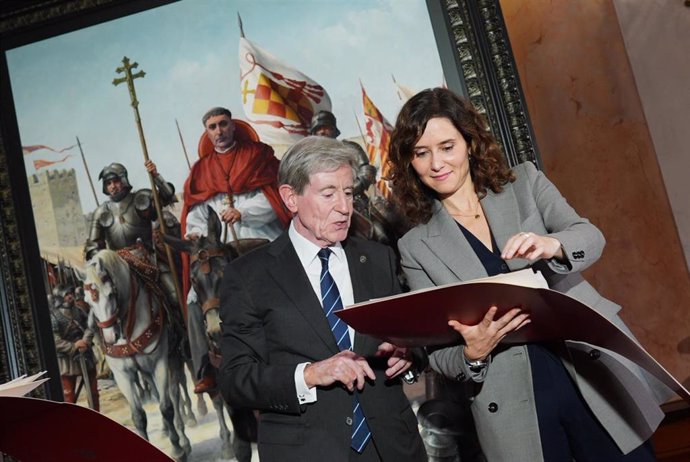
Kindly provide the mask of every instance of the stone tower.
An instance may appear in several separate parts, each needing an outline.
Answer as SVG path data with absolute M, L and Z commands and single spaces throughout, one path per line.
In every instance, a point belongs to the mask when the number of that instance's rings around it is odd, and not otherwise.
M 41 247 L 65 247 L 82 246 L 87 238 L 87 225 L 82 209 L 74 169 L 63 170 L 48 170 L 28 176 L 28 180 L 34 218 L 39 242 Z

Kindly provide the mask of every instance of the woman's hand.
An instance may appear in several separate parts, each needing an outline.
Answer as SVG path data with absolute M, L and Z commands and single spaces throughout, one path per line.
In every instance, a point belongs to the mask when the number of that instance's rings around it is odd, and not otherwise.
M 539 259 L 550 259 L 552 258 L 563 259 L 563 254 L 560 242 L 556 239 L 550 237 L 542 236 L 529 232 L 521 232 L 509 238 L 502 252 L 501 257 L 505 260 L 509 260 L 515 258 L 525 258 L 533 261 Z
M 375 356 L 388 358 L 387 363 L 388 368 L 385 372 L 387 378 L 392 378 L 404 373 L 412 366 L 412 358 L 408 348 L 399 347 L 388 342 L 384 342 L 379 345 Z
M 509 333 L 517 330 L 531 322 L 528 313 L 522 313 L 521 308 L 513 308 L 497 320 L 493 319 L 497 311 L 497 306 L 492 306 L 479 324 L 472 326 L 462 324 L 454 319 L 447 323 L 464 338 L 466 345 L 464 349 L 465 358 L 469 361 L 484 360 L 504 337 Z

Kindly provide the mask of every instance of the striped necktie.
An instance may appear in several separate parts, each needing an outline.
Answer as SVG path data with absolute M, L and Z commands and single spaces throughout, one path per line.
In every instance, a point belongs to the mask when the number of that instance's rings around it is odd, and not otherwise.
M 327 248 L 323 248 L 318 252 L 318 256 L 322 264 L 322 269 L 320 279 L 320 285 L 323 308 L 340 351 L 352 348 L 347 324 L 335 315 L 335 312 L 343 308 L 342 302 L 339 291 L 335 282 L 328 269 L 328 264 L 331 250 Z M 360 405 L 357 392 L 353 394 L 353 412 L 352 435 L 351 447 L 361 453 L 369 440 L 371 435 L 362 409 Z

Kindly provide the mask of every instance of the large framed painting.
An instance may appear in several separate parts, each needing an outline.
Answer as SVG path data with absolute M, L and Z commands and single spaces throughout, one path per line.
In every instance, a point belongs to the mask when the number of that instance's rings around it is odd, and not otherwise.
M 497 0 L 419 0 L 251 1 L 247 0 L 119 1 L 110 0 L 11 2 L 0 18 L 0 98 L 2 102 L 0 152 L 0 383 L 25 373 L 47 370 L 51 379 L 35 396 L 58 400 L 64 399 L 50 313 L 65 286 L 78 286 L 94 209 L 108 199 L 98 173 L 114 161 L 125 166 L 133 189 L 150 187 L 143 159 L 148 156 L 179 193 L 199 152 L 204 112 L 215 105 L 228 108 L 280 157 L 289 145 L 307 134 L 314 113 L 323 109 L 334 113 L 342 138 L 361 144 L 378 170 L 380 192 L 385 192 L 386 137 L 403 102 L 418 90 L 444 85 L 468 97 L 485 115 L 512 165 L 525 160 L 540 162 Z M 208 414 L 187 430 L 195 460 L 218 459 L 218 421 Z M 127 425 L 133 425 L 127 404 L 104 364 L 97 381 L 102 412 Z M 149 419 L 151 441 L 170 452 L 157 419 Z M 82 391 L 76 403 L 89 406 L 87 389 Z M 174 206 L 169 213 L 180 216 Z

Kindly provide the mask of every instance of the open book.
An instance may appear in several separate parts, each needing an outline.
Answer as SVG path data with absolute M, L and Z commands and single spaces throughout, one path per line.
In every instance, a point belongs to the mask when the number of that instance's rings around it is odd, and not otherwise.
M 541 273 L 534 273 L 531 268 L 517 272 L 425 289 L 355 304 L 337 312 L 338 316 L 358 332 L 388 341 L 396 345 L 409 347 L 454 344 L 462 343 L 462 337 L 447 325 L 449 320 L 456 320 L 467 325 L 477 325 L 491 306 L 498 306 L 497 319 L 515 306 L 530 314 L 530 323 L 505 337 L 501 342 L 512 343 L 544 342 L 566 340 L 584 342 L 614 351 L 639 365 L 676 392 L 680 396 L 690 402 L 690 393 L 638 344 L 634 338 L 596 310 L 569 296 L 549 288 Z
M 0 385 L 0 397 L 8 397 L 6 396 L 20 397 L 25 395 L 45 382 L 49 380 L 49 377 L 41 378 L 47 371 L 43 371 L 30 376 L 23 375 L 6 383 Z

